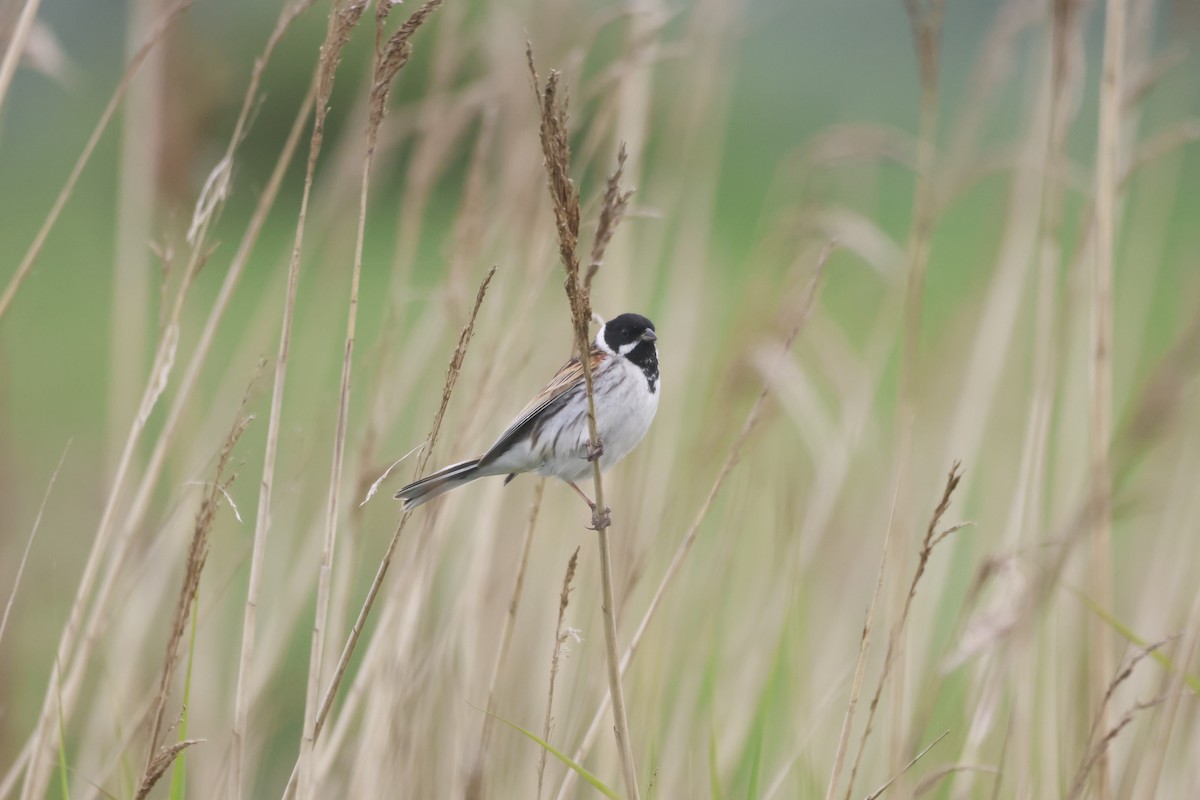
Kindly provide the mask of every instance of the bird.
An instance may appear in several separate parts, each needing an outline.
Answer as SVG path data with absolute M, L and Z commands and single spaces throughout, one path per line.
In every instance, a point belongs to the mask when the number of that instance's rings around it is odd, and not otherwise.
M 655 325 L 647 317 L 634 313 L 623 313 L 602 324 L 588 353 L 592 376 L 598 447 L 592 450 L 587 414 L 588 403 L 583 366 L 578 355 L 568 360 L 481 456 L 449 465 L 396 491 L 406 512 L 458 487 L 484 477 L 506 475 L 505 486 L 522 472 L 563 479 L 588 503 L 594 514 L 603 514 L 576 482 L 593 472 L 592 461 L 599 459 L 601 470 L 607 470 L 631 452 L 645 436 L 656 414 L 661 390 Z

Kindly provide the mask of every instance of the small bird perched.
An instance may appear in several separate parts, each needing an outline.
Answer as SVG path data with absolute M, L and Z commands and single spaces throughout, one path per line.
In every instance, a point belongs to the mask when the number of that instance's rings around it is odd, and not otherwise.
M 626 312 L 602 325 L 589 352 L 599 447 L 592 452 L 587 419 L 588 403 L 583 367 L 578 356 L 568 361 L 481 457 L 446 467 L 397 491 L 395 497 L 403 500 L 406 511 L 460 486 L 483 477 L 506 474 L 506 484 L 520 473 L 531 472 L 559 478 L 571 485 L 595 512 L 597 507 L 575 483 L 593 470 L 590 462 L 598 458 L 603 471 L 616 464 L 642 440 L 657 411 L 660 383 L 655 328 L 649 318 Z

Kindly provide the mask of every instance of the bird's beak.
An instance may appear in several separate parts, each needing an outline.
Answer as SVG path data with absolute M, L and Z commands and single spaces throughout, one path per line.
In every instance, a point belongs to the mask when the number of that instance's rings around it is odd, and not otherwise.
M 648 329 L 641 334 L 640 339 L 647 342 L 653 342 L 657 341 L 657 337 L 656 333 L 652 330 Z

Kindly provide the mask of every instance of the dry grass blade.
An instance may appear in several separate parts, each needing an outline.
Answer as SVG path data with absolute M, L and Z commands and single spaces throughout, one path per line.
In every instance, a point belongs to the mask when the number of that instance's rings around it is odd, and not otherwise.
M 441 5 L 442 0 L 427 0 L 385 42 L 383 38 L 384 28 L 388 14 L 395 4 L 389 0 L 378 0 L 376 7 L 376 53 L 369 104 L 368 141 L 367 159 L 373 153 L 378 129 L 386 113 L 387 101 L 395 77 L 411 57 L 412 47 L 409 40 L 431 13 Z
M 154 754 L 134 796 L 134 800 L 145 800 L 158 781 L 179 755 L 186 749 L 196 744 L 205 742 L 205 739 L 187 739 L 164 747 Z
M 939 769 L 923 778 L 916 786 L 913 794 L 914 798 L 923 796 L 936 787 L 939 782 L 949 776 L 959 772 L 977 772 L 987 774 L 998 774 L 999 770 L 995 767 L 987 765 L 953 764 Z
M 569 560 L 562 586 L 552 654 L 550 675 L 542 737 L 547 742 L 551 740 L 553 701 L 555 684 L 559 667 L 560 657 L 568 639 L 569 634 L 564 631 L 565 614 L 568 607 L 572 581 L 576 570 L 579 548 L 577 547 Z M 546 750 L 542 749 L 539 756 L 538 767 L 538 787 L 537 798 L 541 798 L 547 754 Z
M 164 465 L 169 446 L 187 403 L 197 382 L 205 359 L 214 340 L 217 325 L 229 303 L 242 271 L 248 262 L 252 248 L 277 195 L 284 173 L 297 145 L 303 122 L 311 110 L 313 99 L 310 91 L 285 142 L 274 170 L 254 212 L 194 351 L 157 438 L 146 469 L 126 516 L 121 533 L 113 546 L 112 564 L 96 596 L 92 613 L 86 626 L 81 653 L 77 656 L 65 683 L 69 687 L 77 685 L 88 660 L 88 654 L 95 640 L 95 630 L 105 617 L 103 612 L 113 589 L 117 566 L 124 562 L 131 548 L 133 535 L 138 529 L 149 504 L 158 477 Z M 107 510 L 97 540 L 105 535 L 111 521 Z M 136 426 L 126 449 L 133 447 L 133 437 L 140 430 Z M 123 471 L 119 475 L 115 485 L 120 487 Z M 178 313 L 178 301 L 174 313 Z
M 356 648 L 390 565 L 396 549 L 411 512 L 403 512 L 366 595 L 324 694 L 313 725 L 313 739 L 318 739 Z M 437 441 L 443 419 L 464 361 L 468 346 L 472 338 L 478 313 L 496 268 L 492 267 L 482 281 L 469 318 L 461 333 L 447 370 L 441 405 L 436 413 L 425 446 L 414 474 L 421 475 Z M 299 767 L 298 761 L 283 794 L 284 799 L 293 796 L 297 783 Z
M 95 633 L 104 615 L 104 601 L 123 557 L 130 532 L 119 538 L 113 554 L 109 553 L 119 501 L 134 458 L 136 448 L 152 411 L 165 390 L 173 368 L 180 335 L 180 318 L 184 302 L 200 262 L 195 253 L 177 290 L 170 314 L 159 336 L 151 372 L 144 388 L 138 411 L 124 443 L 84 569 L 66 622 L 62 630 L 47 692 L 43 699 L 41 714 L 30 737 L 34 740 L 35 755 L 30 760 L 30 772 L 23 787 L 23 800 L 29 800 L 44 793 L 49 777 L 46 758 L 38 755 L 50 746 L 50 733 L 57 720 L 60 729 L 71 715 L 95 641 Z M 91 598 L 101 566 L 108 556 L 108 571 L 95 598 Z M 84 623 L 90 598 L 92 610 Z
M 496 689 L 500 675 L 506 663 L 513 637 L 517 613 L 523 591 L 525 577 L 535 529 L 541 507 L 546 481 L 541 478 L 537 483 L 523 542 L 516 576 L 500 638 L 500 643 L 489 683 L 488 702 L 479 740 L 475 761 L 465 794 L 468 799 L 483 798 L 483 776 L 496 710 Z
M 184 574 L 166 647 L 152 716 L 147 759 L 141 786 L 152 785 L 166 765 L 159 766 L 167 749 L 160 750 L 159 742 L 166 702 L 179 658 L 179 647 L 187 627 L 209 551 L 209 537 L 221 500 L 236 477 L 236 473 L 227 473 L 233 449 L 252 420 L 252 416 L 239 418 L 226 437 L 219 453 L 213 479 L 197 512 L 186 558 Z M 165 761 L 168 765 L 178 749 Z
M 576 252 L 579 232 L 580 216 L 578 191 L 569 175 L 570 161 L 567 103 L 566 97 L 559 99 L 559 72 L 551 70 L 545 85 L 541 87 L 534 62 L 531 44 L 527 43 L 527 61 L 534 85 L 540 116 L 539 133 L 557 230 L 560 256 L 566 272 L 566 281 L 579 352 L 587 352 L 587 324 L 590 319 L 590 308 L 579 308 L 576 304 L 587 299 L 587 294 L 578 289 L 579 264 Z
M 883 586 L 888 562 L 892 526 L 888 525 L 886 529 L 875 586 L 862 629 L 852 685 L 825 796 L 825 800 L 833 800 L 844 765 L 845 757 L 848 750 L 850 735 L 861 692 L 866 667 L 867 657 L 874 628 L 875 613 Z M 893 494 L 889 518 L 894 517 L 897 506 L 897 495 Z M 898 482 L 894 488 L 899 489 Z
M 1169 424 L 1180 419 L 1182 402 L 1187 384 L 1193 379 L 1200 364 L 1200 314 L 1192 311 L 1190 325 L 1179 333 L 1137 397 L 1131 402 L 1126 424 L 1119 430 L 1113 445 L 1114 463 L 1125 467 L 1114 474 L 1114 494 L 1129 482 L 1135 465 L 1159 444 L 1170 428 Z M 1022 603 L 1021 625 L 1031 625 L 1037 612 L 1043 609 L 1062 583 L 1061 578 L 1071 555 L 1091 529 L 1099 509 L 1094 495 L 1089 492 L 1078 503 L 1050 540 L 1055 545 L 1053 558 L 1038 570 Z
M 1092 496 L 1097 510 L 1091 526 L 1090 594 L 1100 606 L 1112 608 L 1111 517 L 1112 468 L 1110 454 L 1112 420 L 1113 265 L 1118 223 L 1117 217 L 1118 169 L 1124 83 L 1127 6 L 1125 0 L 1109 0 L 1106 4 L 1105 41 L 1100 88 L 1098 134 L 1096 153 L 1095 260 L 1093 287 L 1093 315 L 1090 346 L 1092 357 L 1089 418 L 1090 478 Z M 1098 619 L 1093 619 L 1089 631 L 1089 675 L 1093 702 L 1103 694 L 1105 677 L 1111 672 L 1112 638 L 1110 629 Z M 1108 800 L 1111 794 L 1109 767 L 1104 750 L 1100 753 L 1098 793 L 1099 800 Z M 1107 702 L 1101 702 L 1100 714 L 1106 713 Z M 1107 727 L 1102 715 L 1099 726 Z
M 570 177 L 570 152 L 568 134 L 567 99 L 559 96 L 559 73 L 551 70 L 544 88 L 539 92 L 541 120 L 539 129 L 547 180 L 555 216 L 560 256 L 566 274 L 565 288 L 570 306 L 575 336 L 575 347 L 580 356 L 588 404 L 587 419 L 591 452 L 599 454 L 601 445 L 597 430 L 593 379 L 590 360 L 585 357 L 589 349 L 588 327 L 592 317 L 590 301 L 590 277 L 586 284 L 580 279 L 580 266 L 577 252 L 580 212 L 578 191 Z M 593 509 L 592 529 L 596 530 L 600 556 L 602 601 L 601 608 L 605 632 L 609 685 L 614 717 L 614 732 L 627 794 L 631 800 L 638 800 L 639 795 L 619 667 L 609 534 L 611 522 L 604 498 L 600 459 L 595 457 L 592 461 L 595 503 Z M 527 44 L 527 60 L 536 89 L 538 82 L 531 46 Z M 603 234 L 606 243 L 619 216 L 610 213 Z M 610 184 L 615 198 L 621 197 L 618 183 L 621 165 Z
M 423 443 L 413 448 L 386 468 L 382 474 L 369 486 L 363 499 L 359 504 L 359 508 L 365 505 L 377 492 L 380 486 L 387 478 L 394 469 L 414 454 L 423 449 L 424 445 Z
M 327 505 L 325 537 L 319 570 L 316 606 L 311 645 L 304 722 L 301 739 L 298 796 L 306 799 L 312 795 L 312 753 L 315 743 L 315 723 L 318 706 L 330 596 L 330 586 L 338 520 L 340 514 L 342 481 L 350 399 L 350 388 L 359 299 L 370 178 L 379 128 L 385 115 L 391 83 L 407 61 L 412 49 L 408 40 L 428 15 L 440 4 L 440 0 L 429 0 L 408 19 L 381 50 L 377 44 L 374 63 L 369 118 L 365 137 L 366 143 L 361 172 L 359 209 L 343 356 L 338 408 Z M 376 10 L 376 39 L 379 43 L 392 2 L 379 0 Z
M 306 11 L 314 4 L 316 0 L 294 0 L 282 9 L 262 51 L 255 60 L 247 86 L 247 90 L 243 95 L 242 104 L 226 149 L 223 161 L 229 161 L 233 154 L 244 138 L 255 104 L 260 101 L 259 90 L 266 67 L 273 53 L 285 34 L 298 17 Z
M 121 103 L 141 65 L 178 16 L 192 4 L 195 0 L 177 0 L 162 15 L 147 37 L 145 42 L 132 58 L 63 187 L 56 199 L 42 225 L 0 298 L 0 320 L 4 315 L 17 291 L 27 276 L 40 253 L 50 232 L 74 190 L 79 178 Z M 15 39 L 7 52 L 5 63 L 10 55 L 15 58 L 17 48 Z M 0 90 L 0 103 L 4 97 Z
M 1165 639 L 1137 650 L 1117 672 L 1107 685 L 1095 710 L 1095 715 L 1088 739 L 1088 749 L 1077 770 L 1070 791 L 1066 796 L 1072 800 L 1082 796 L 1091 772 L 1102 762 L 1110 744 L 1132 720 L 1136 713 L 1159 704 L 1163 698 L 1157 698 L 1148 703 L 1137 703 L 1114 725 L 1106 730 L 1102 737 L 1097 738 L 1098 733 L 1105 729 L 1111 701 L 1117 689 L 1131 677 L 1136 667 L 1141 661 L 1173 640 Z
M 329 19 L 325 38 L 321 46 L 318 70 L 318 88 L 317 92 L 318 108 L 318 124 L 314 126 L 314 137 L 318 135 L 317 130 L 323 132 L 324 126 L 337 68 L 340 64 L 343 50 L 360 19 L 367 5 L 363 0 L 335 0 Z M 310 158 L 315 158 L 315 154 L 310 152 Z
M 317 70 L 315 112 L 303 188 L 293 242 L 274 379 L 251 559 L 250 574 L 243 620 L 243 631 L 235 703 L 233 758 L 230 771 L 231 797 L 237 800 L 242 796 L 242 773 L 248 717 L 248 688 L 255 650 L 258 600 L 271 510 L 271 499 L 282 412 L 282 403 L 289 357 L 299 275 L 300 261 L 316 163 L 322 146 L 329 101 L 337 66 L 340 62 L 341 53 L 366 4 L 352 1 L 335 4 L 331 12 Z
M 96 595 L 79 650 L 70 664 L 62 693 L 67 707 L 64 716 L 68 716 L 96 640 L 96 631 L 105 618 L 105 607 L 118 571 L 128 554 L 131 540 L 147 507 L 154 483 L 165 458 L 167 445 L 211 341 L 215 326 L 230 295 L 259 230 L 278 189 L 284 167 L 289 160 L 294 141 L 289 139 L 271 182 L 260 201 L 204 332 L 189 365 L 188 371 L 157 441 L 145 476 L 139 487 L 117 542 L 110 548 L 109 543 L 117 504 L 145 418 L 161 393 L 173 364 L 183 301 L 205 254 L 200 240 L 194 249 L 169 314 L 165 316 L 155 357 L 155 368 L 145 390 L 139 415 L 131 429 L 118 463 L 111 490 L 98 526 L 95 541 L 77 591 L 77 595 L 62 636 L 55 668 L 68 662 L 68 657 L 75 652 L 76 639 L 103 557 L 112 551 L 108 571 Z M 47 695 L 41 720 L 34 734 L 34 739 L 43 739 L 52 721 L 51 706 L 55 699 Z M 35 796 L 38 787 L 45 779 L 43 772 L 25 786 Z M 236 143 L 236 137 L 230 144 L 227 159 Z M 257 67 L 256 76 L 261 70 L 264 54 Z M 272 43 L 283 33 L 278 29 Z M 243 111 L 248 115 L 248 100 Z M 253 83 L 247 97 L 254 93 Z
M 620 674 L 624 676 L 635 654 L 668 589 L 676 578 L 727 478 L 740 459 L 743 448 L 760 421 L 770 391 L 771 381 L 767 379 L 762 387 L 691 525 L 680 542 L 652 598 L 620 660 Z M 830 241 L 821 250 L 815 271 L 806 288 L 796 321 L 787 336 L 781 349 L 781 355 L 787 355 L 809 317 L 827 259 L 837 245 Z M 572 757 L 575 762 L 582 762 L 594 741 L 611 698 L 606 697 L 593 716 L 581 743 Z M 567 772 L 556 795 L 557 800 L 564 800 L 575 779 L 575 772 Z
M 1076 800 L 1084 795 L 1089 776 L 1106 757 L 1109 746 L 1119 735 L 1123 729 L 1129 725 L 1140 712 L 1157 706 L 1165 699 L 1160 696 L 1146 702 L 1137 702 L 1130 708 L 1108 729 L 1103 738 L 1094 744 L 1079 768 L 1075 781 L 1070 791 L 1066 796 L 1070 800 Z
M 13 584 L 0 621 L 0 642 L 2 642 L 4 633 L 6 629 L 10 613 L 18 591 L 31 548 L 38 532 L 48 499 L 64 462 L 72 440 L 68 440 L 48 483 L 23 552 Z
M 591 283 L 603 263 L 603 256 L 617 226 L 626 212 L 635 190 L 622 191 L 621 183 L 627 158 L 626 146 L 622 141 L 618 149 L 616 169 L 608 179 L 601 212 L 593 242 L 590 261 L 585 280 L 585 293 L 590 297 Z
M 949 734 L 949 730 L 946 730 L 927 746 L 905 765 L 900 774 L 905 773 L 937 744 Z M 878 789 L 867 797 L 867 800 L 876 800 L 901 776 L 898 774 L 889 780 Z
M 933 173 L 938 112 L 938 70 L 940 43 L 945 4 L 944 0 L 903 0 L 912 30 L 912 36 L 918 60 L 920 77 L 920 108 L 917 159 L 917 180 L 909 242 L 907 284 L 905 298 L 906 311 L 905 334 L 905 366 L 906 396 L 911 404 L 911 390 L 917 378 L 918 352 L 918 336 L 922 312 L 923 289 L 935 206 L 935 184 Z
M 1159 784 L 1163 777 L 1163 768 L 1172 732 L 1185 692 L 1188 675 L 1200 642 L 1200 592 L 1194 598 L 1179 653 L 1178 668 L 1168 677 L 1164 698 L 1164 710 L 1156 716 L 1155 729 L 1149 738 L 1151 755 L 1148 764 L 1144 764 L 1137 774 L 1135 790 L 1130 796 L 1140 798 L 1153 798 L 1157 796 Z
M 474 305 L 467 323 L 462 330 L 456 347 L 448 366 L 441 401 L 426 441 L 426 449 L 421 453 L 415 473 L 418 476 L 424 471 L 440 433 L 442 423 L 460 373 L 468 347 L 474 332 L 476 319 L 486 293 L 497 268 L 493 266 L 488 271 L 478 289 Z
M 920 549 L 918 562 L 900 615 L 890 634 L 880 677 L 869 707 L 866 723 L 852 768 L 844 797 L 848 799 L 851 795 L 868 739 L 872 731 L 874 718 L 885 686 L 892 668 L 897 648 L 902 637 L 914 597 L 935 545 L 945 537 L 936 534 L 941 518 L 948 509 L 954 492 L 962 477 L 959 463 L 955 462 L 949 471 L 941 499 L 931 517 Z
M 1190 696 L 1200 689 L 1200 594 L 1195 591 L 1200 494 L 1200 280 L 1186 216 L 1200 108 L 1185 68 L 1200 52 L 1177 0 L 1126 0 L 1115 189 L 1107 480 L 1093 480 L 1089 414 L 1096 358 L 1097 138 L 1105 5 L 1078 0 L 1022 0 L 951 8 L 944 0 L 894 0 L 875 10 L 901 22 L 902 57 L 868 86 L 849 72 L 818 83 L 810 124 L 758 135 L 781 120 L 775 90 L 735 64 L 742 50 L 777 68 L 840 48 L 847 63 L 871 63 L 886 36 L 843 36 L 858 16 L 847 6 L 815 16 L 793 2 L 773 17 L 796 36 L 773 36 L 729 3 L 531 4 L 365 0 L 276 0 L 218 30 L 182 13 L 140 65 L 0 325 L 0 448 L 1 581 L 0 666 L 43 681 L 20 714 L 0 714 L 0 799 L 271 796 L 342 797 L 526 798 L 627 797 L 626 764 L 642 796 L 811 796 L 896 798 L 1083 798 L 1139 799 L 1190 794 L 1199 730 Z M 592 345 L 610 310 L 642 311 L 666 330 L 660 412 L 633 459 L 601 476 L 613 527 L 592 535 L 588 513 L 547 481 L 488 479 L 413 514 L 375 497 L 476 451 L 557 352 Z M 89 14 L 52 15 L 42 0 L 0 0 L 0 61 L 24 8 L 40 8 L 0 114 L 0 205 L 16 212 L 0 228 L 0 296 L 17 270 L 129 63 L 172 0 L 132 0 L 126 20 L 92 32 Z M 253 539 L 271 404 L 294 257 L 299 267 L 266 523 Z M 247 376 L 266 349 L 257 420 L 234 447 L 229 493 L 212 476 Z M 1092 536 L 1103 515 L 1136 536 L 1112 565 L 1110 607 L 1092 601 Z M 60 83 L 36 61 L 39 35 L 59 41 L 76 74 Z M 969 465 L 935 527 L 926 531 L 954 460 Z M 1108 672 L 1095 670 L 1092 614 L 1112 630 Z M 1182 638 L 1153 652 L 1113 689 L 1136 649 L 1175 631 Z M 198 508 L 220 501 L 204 553 L 193 540 Z M 565 569 L 576 545 L 600 565 L 575 564 L 568 607 L 559 615 Z M 599 446 L 608 447 L 602 372 L 594 367 Z M 308 159 L 316 152 L 299 255 L 295 243 Z M 476 290 L 493 263 L 516 268 L 490 283 L 472 324 Z M 521 51 L 523 26 L 539 41 L 534 80 Z M 590 445 L 583 373 L 578 373 L 581 444 Z M 850 124 L 844 94 L 871 110 Z M 175 742 L 207 737 L 164 766 Z M 577 645 L 582 615 L 603 626 Z M 842 250 L 812 274 L 826 240 Z M 256 573 L 252 630 L 242 624 Z M 178 602 L 191 610 L 180 639 Z
M 275 49 L 292 23 L 313 4 L 316 0 L 295 0 L 283 8 L 263 50 L 255 61 L 241 107 L 223 156 L 210 172 L 196 202 L 186 238 L 193 247 L 201 248 L 211 225 L 215 220 L 229 195 L 234 153 L 244 138 L 255 104 L 259 99 L 258 92 L 266 66 Z
M 1194 142 L 1200 140 L 1200 119 L 1191 118 L 1167 127 L 1138 144 L 1135 151 L 1121 175 L 1118 186 L 1124 189 L 1135 175 L 1146 166 L 1156 162 L 1165 156 Z
M 315 84 L 309 90 L 297 113 L 269 179 L 258 201 L 198 340 L 156 441 L 144 474 L 132 501 L 125 523 L 126 530 L 135 529 L 141 522 L 187 403 L 192 396 L 203 366 L 215 338 L 217 329 L 243 273 L 269 213 L 276 199 L 285 174 L 298 145 L 305 121 L 313 109 Z M 259 70 L 268 52 L 264 52 L 255 68 Z M 232 154 L 228 150 L 226 160 Z
M 16 23 L 9 35 L 3 59 L 0 63 L 0 108 L 2 108 L 18 64 L 24 52 L 31 33 L 35 29 L 37 14 L 41 0 L 25 0 Z
M 902 347 L 895 429 L 898 433 L 895 460 L 898 506 L 892 520 L 898 527 L 895 532 L 896 548 L 905 553 L 910 546 L 911 492 L 908 482 L 913 467 L 914 431 L 919 404 L 918 395 L 922 372 L 921 335 L 925 279 L 929 258 L 937 203 L 935 172 L 939 110 L 939 67 L 945 0 L 904 0 L 919 68 L 919 103 L 917 169 L 907 247 L 907 268 L 903 308 Z M 895 771 L 902 756 L 904 745 L 899 715 L 895 714 L 888 732 L 888 762 Z M 901 646 L 896 665 L 897 679 L 892 685 L 893 707 L 904 708 L 905 674 L 905 649 Z M 893 608 L 901 603 L 902 578 L 897 574 L 889 600 Z M 900 793 L 904 795 L 906 788 L 902 783 Z

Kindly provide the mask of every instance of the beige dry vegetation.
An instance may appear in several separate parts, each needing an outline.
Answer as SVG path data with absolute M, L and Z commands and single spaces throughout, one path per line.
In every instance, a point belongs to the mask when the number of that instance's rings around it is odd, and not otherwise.
M 1142 104 L 1196 56 L 1159 45 L 1152 20 L 1170 20 L 1172 3 L 1108 0 L 1103 55 L 1086 46 L 1086 27 L 1100 10 L 1081 0 L 1003 3 L 956 106 L 942 96 L 945 2 L 910 0 L 915 136 L 872 124 L 839 125 L 801 143 L 777 171 L 751 253 L 734 276 L 713 241 L 736 42 L 745 25 L 736 4 L 414 3 L 292 0 L 265 39 L 227 138 L 179 234 L 158 249 L 162 272 L 120 270 L 113 315 L 149 323 L 116 333 L 108 375 L 136 377 L 111 389 L 103 436 L 111 456 L 83 488 L 50 473 L 5 493 L 0 664 L 8 676 L 0 719 L 0 797 L 136 797 L 594 797 L 599 790 L 504 721 L 535 732 L 622 797 L 1184 797 L 1198 785 L 1200 475 L 1200 297 L 1195 248 L 1167 271 L 1163 219 L 1199 203 L 1175 173 L 1200 133 L 1193 109 L 1149 130 Z M 406 514 L 388 496 L 399 482 L 480 450 L 604 315 L 644 311 L 659 328 L 664 396 L 647 442 L 593 486 L 612 527 L 555 481 L 481 482 Z M 0 337 L 13 335 L 32 273 L 68 268 L 38 261 L 121 101 L 145 102 L 134 75 L 192 3 L 182 0 L 130 26 L 144 40 L 59 196 L 14 266 L 0 265 Z M 989 180 L 1002 187 L 985 236 L 969 238 L 971 284 L 950 304 L 941 286 L 947 219 Z M 331 7 L 307 93 L 295 104 L 265 94 L 278 47 Z M 264 114 L 293 121 L 262 187 L 239 180 L 239 166 Z M 910 189 L 904 236 L 892 235 L 857 189 L 899 171 Z M 117 241 L 138 240 L 150 179 L 121 164 Z M 61 614 L 38 611 L 52 546 L 78 551 Z M 39 3 L 26 0 L 0 66 L 0 104 Z M 1024 99 L 1011 141 L 986 135 L 992 105 L 1014 90 Z M 125 131 L 126 158 L 158 134 Z M 1081 128 L 1096 132 L 1095 153 L 1071 143 Z M 830 285 L 869 288 L 826 300 Z M 232 197 L 248 214 L 222 217 Z

